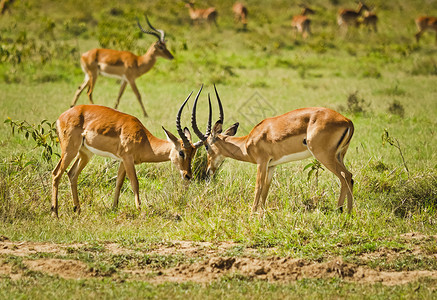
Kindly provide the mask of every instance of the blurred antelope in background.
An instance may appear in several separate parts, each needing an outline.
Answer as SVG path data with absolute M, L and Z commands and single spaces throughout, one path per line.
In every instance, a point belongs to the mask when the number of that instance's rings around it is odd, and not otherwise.
M 217 20 L 218 13 L 215 7 L 211 7 L 204 9 L 195 9 L 194 6 L 195 2 L 193 1 L 185 1 L 186 5 L 185 5 L 189 10 L 189 14 L 191 19 L 193 23 L 199 23 L 205 21 L 209 24 L 213 23 L 217 26 L 218 26 L 217 22 L 216 18 Z
M 84 82 L 78 88 L 71 104 L 71 108 L 75 105 L 80 95 L 85 88 L 88 87 L 88 95 L 90 103 L 93 103 L 92 95 L 98 75 L 118 78 L 122 81 L 118 96 L 114 108 L 118 107 L 120 99 L 128 83 L 131 87 L 137 98 L 141 106 L 144 116 L 148 117 L 142 101 L 141 96 L 136 85 L 135 80 L 139 77 L 148 72 L 155 64 L 157 58 L 162 57 L 170 60 L 174 58 L 167 48 L 165 40 L 165 32 L 160 29 L 155 29 L 150 23 L 146 16 L 147 22 L 151 30 L 144 30 L 137 19 L 137 24 L 141 31 L 145 33 L 156 37 L 158 41 L 152 44 L 144 55 L 138 56 L 128 51 L 121 51 L 109 49 L 94 49 L 82 54 L 80 61 L 82 69 L 85 74 Z
M 247 28 L 247 24 L 248 10 L 242 3 L 237 2 L 233 5 L 232 9 L 234 14 L 235 21 L 237 22 L 241 22 L 243 25 L 243 29 L 245 29 Z
M 116 183 L 113 204 L 113 209 L 117 209 L 120 192 L 126 175 L 130 181 L 135 198 L 136 209 L 140 210 L 141 204 L 139 193 L 139 186 L 135 168 L 135 164 L 140 164 L 145 162 L 154 163 L 170 161 L 176 166 L 184 180 L 190 180 L 192 176 L 191 161 L 197 150 L 204 142 L 199 142 L 192 144 L 190 131 L 185 127 L 183 131 L 180 124 L 181 113 L 191 94 L 190 94 L 180 108 L 176 118 L 176 126 L 180 139 L 162 127 L 168 139 L 164 140 L 153 136 L 136 117 L 118 111 L 114 109 L 98 105 L 81 105 L 73 107 L 61 114 L 56 123 L 57 133 L 59 138 L 61 151 L 61 158 L 52 173 L 52 216 L 58 217 L 58 188 L 63 174 L 74 159 L 73 165 L 68 172 L 73 198 L 73 211 L 80 212 L 77 187 L 78 176 L 88 163 L 94 154 L 115 159 L 120 162 Z
M 301 4 L 302 10 L 301 14 L 299 15 L 294 16 L 291 23 L 291 26 L 301 34 L 304 39 L 311 35 L 311 28 L 310 30 L 311 21 L 308 16 L 310 14 L 315 14 L 315 11 L 310 8 L 304 4 Z
M 437 42 L 437 19 L 436 17 L 426 16 L 420 16 L 422 17 L 418 17 L 415 21 L 418 31 L 415 35 L 417 43 L 418 41 L 419 43 L 420 38 L 425 31 L 429 29 L 430 30 L 434 30 L 436 33 L 436 44 Z
M 10 7 L 13 3 L 16 0 L 1 0 L 0 3 L 0 14 L 3 15 L 7 10 L 11 15 L 11 11 Z
M 377 28 L 378 18 L 376 14 L 372 12 L 368 11 L 365 11 L 362 18 L 360 19 L 360 23 L 362 24 L 369 29 L 370 32 L 373 29 L 374 32 L 377 32 Z
M 358 27 L 360 23 L 360 18 L 364 12 L 365 11 L 370 11 L 370 9 L 364 3 L 360 1 L 358 4 L 358 8 L 357 10 L 347 9 L 340 9 L 337 16 L 337 22 L 340 27 L 340 28 L 344 28 L 345 32 L 346 34 L 349 26 L 353 26 Z

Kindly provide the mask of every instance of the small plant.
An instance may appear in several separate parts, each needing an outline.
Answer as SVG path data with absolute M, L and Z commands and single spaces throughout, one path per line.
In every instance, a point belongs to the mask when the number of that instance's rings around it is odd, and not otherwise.
M 10 125 L 13 136 L 16 132 L 23 133 L 26 139 L 32 138 L 36 144 L 35 148 L 42 147 L 43 149 L 41 156 L 46 162 L 50 163 L 53 155 L 60 157 L 58 153 L 53 153 L 53 148 L 58 142 L 56 131 L 55 122 L 51 123 L 47 120 L 43 120 L 37 125 L 32 125 L 25 121 L 15 121 L 9 118 L 3 122 Z
M 397 115 L 401 117 L 404 117 L 405 113 L 405 110 L 403 106 L 398 100 L 395 100 L 389 105 L 388 110 L 391 114 Z
M 398 149 L 398 150 L 400 154 L 405 168 L 408 174 L 409 174 L 409 170 L 408 168 L 404 157 L 402 151 L 399 141 L 395 138 L 393 138 L 389 136 L 389 132 L 385 129 L 383 134 L 382 135 L 382 142 L 383 146 L 387 143 L 388 143 Z
M 205 152 L 202 147 L 198 149 L 193 160 L 193 165 L 192 170 L 193 174 L 193 178 L 200 181 L 206 180 L 208 178 L 208 174 L 206 173 L 207 165 L 207 156 Z
M 313 159 L 312 162 L 306 165 L 303 170 L 305 170 L 304 171 L 308 169 L 307 180 L 309 181 L 312 175 L 315 174 L 315 181 L 316 189 L 318 186 L 318 182 L 319 172 L 324 171 L 324 169 L 322 165 L 317 159 Z

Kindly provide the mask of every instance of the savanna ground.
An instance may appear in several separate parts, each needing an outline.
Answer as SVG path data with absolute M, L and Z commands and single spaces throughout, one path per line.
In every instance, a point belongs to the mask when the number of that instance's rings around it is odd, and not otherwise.
M 290 26 L 291 17 L 299 12 L 298 1 L 248 1 L 249 23 L 247 32 L 234 23 L 230 8 L 233 1 L 199 2 L 198 6 L 216 5 L 219 15 L 219 28 L 203 25 L 191 26 L 183 1 L 32 1 L 17 0 L 0 20 L 0 117 L 7 122 L 0 127 L 0 298 L 11 298 L 303 298 L 436 298 L 437 258 L 436 101 L 437 51 L 434 34 L 426 33 L 418 45 L 414 40 L 414 17 L 423 14 L 437 14 L 437 1 L 371 1 L 380 20 L 377 34 L 355 29 L 345 35 L 340 34 L 335 21 L 338 7 L 355 7 L 354 1 L 311 1 L 316 11 L 312 25 L 313 36 L 306 40 L 294 36 Z M 237 121 L 241 124 L 238 135 L 246 134 L 259 120 L 301 107 L 323 106 L 335 109 L 354 121 L 355 133 L 345 160 L 355 179 L 355 206 L 352 215 L 340 214 L 336 209 L 339 186 L 337 179 L 311 160 L 278 166 L 269 194 L 265 218 L 249 218 L 254 187 L 256 167 L 227 159 L 213 180 L 207 183 L 200 178 L 205 151 L 200 151 L 194 162 L 197 176 L 188 186 L 183 184 L 177 171 L 169 163 L 137 165 L 143 208 L 141 214 L 136 211 L 130 185 L 125 182 L 117 212 L 110 210 L 118 165 L 110 159 L 95 157 L 80 176 L 79 189 L 82 212 L 79 217 L 73 212 L 68 181 L 64 175 L 60 190 L 60 219 L 50 218 L 51 172 L 57 162 L 59 149 L 51 125 L 69 106 L 76 88 L 84 79 L 79 64 L 80 53 L 95 47 L 108 47 L 143 54 L 155 38 L 140 33 L 134 22 L 146 12 L 154 25 L 167 31 L 168 47 L 175 57 L 173 61 L 159 59 L 152 71 L 136 80 L 150 118 L 144 118 L 133 93 L 128 86 L 119 106 L 120 110 L 137 116 L 153 134 L 164 139 L 162 124 L 175 133 L 175 116 L 180 103 L 203 82 L 207 92 L 212 92 L 212 83 L 216 83 L 225 107 L 225 127 Z M 96 104 L 114 105 L 119 86 L 115 79 L 99 78 L 94 94 Z M 199 124 L 207 124 L 207 106 L 205 94 L 199 105 Z M 188 109 L 183 115 L 183 126 L 190 124 L 190 113 Z M 88 103 L 86 95 L 82 95 L 78 103 Z

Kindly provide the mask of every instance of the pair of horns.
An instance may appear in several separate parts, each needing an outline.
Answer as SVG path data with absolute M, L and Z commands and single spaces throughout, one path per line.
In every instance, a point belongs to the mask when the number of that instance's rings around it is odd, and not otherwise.
M 208 93 L 209 110 L 209 114 L 207 128 L 205 134 L 202 133 L 197 126 L 196 115 L 197 102 L 200 94 L 203 88 L 203 85 L 202 85 L 197 95 L 194 103 L 193 106 L 191 122 L 194 133 L 197 135 L 200 140 L 198 143 L 202 144 L 203 142 L 207 140 L 208 137 L 211 133 L 212 109 L 211 105 L 210 94 Z M 218 103 L 219 109 L 219 119 L 223 124 L 224 120 L 224 114 L 222 104 L 215 85 L 214 83 L 214 88 Z
M 141 31 L 147 34 L 149 34 L 153 35 L 157 37 L 159 41 L 164 42 L 165 40 L 165 33 L 163 30 L 159 29 L 155 29 L 151 24 L 148 19 L 147 15 L 145 16 L 147 23 L 152 30 L 145 30 L 141 25 L 138 18 L 137 19 L 137 24 Z
M 208 93 L 209 108 L 209 112 L 207 128 L 205 134 L 202 133 L 197 126 L 196 115 L 197 102 L 199 98 L 201 92 L 203 88 L 203 83 L 196 96 L 193 106 L 191 121 L 192 127 L 194 132 L 200 140 L 194 144 L 194 148 L 199 148 L 207 139 L 211 133 L 212 115 L 212 109 L 210 97 Z M 193 93 L 192 91 L 185 100 L 179 110 L 177 115 L 176 122 L 177 131 L 183 142 L 184 147 L 187 148 L 192 147 L 190 142 L 182 129 L 180 122 L 182 111 L 187 102 Z M 214 83 L 214 88 L 216 95 L 219 107 L 219 118 L 220 122 L 224 123 L 224 114 L 222 104 L 215 85 Z

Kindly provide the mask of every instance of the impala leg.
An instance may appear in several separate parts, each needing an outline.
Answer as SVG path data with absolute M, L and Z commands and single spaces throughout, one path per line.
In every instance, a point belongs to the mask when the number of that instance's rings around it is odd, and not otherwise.
M 141 202 L 139 196 L 139 185 L 135 169 L 135 167 L 134 163 L 132 159 L 123 159 L 123 163 L 126 173 L 126 174 L 130 181 L 131 185 L 133 191 L 135 196 L 135 200 L 136 208 L 141 211 Z
M 418 43 L 419 43 L 420 38 L 423 33 L 423 31 L 420 31 L 415 34 L 417 44 Z
M 52 204 L 51 209 L 53 218 L 54 217 L 58 217 L 58 190 L 59 184 L 63 174 L 73 159 L 75 158 L 77 151 L 75 152 L 69 152 L 65 153 L 64 151 L 61 155 L 61 158 L 52 173 Z
M 119 104 L 119 100 L 120 102 L 121 97 L 123 94 L 127 85 L 127 81 L 122 81 L 119 92 L 114 108 L 117 109 L 117 108 Z
M 262 189 L 261 196 L 261 206 L 262 210 L 264 210 L 267 197 L 271 182 L 274 174 L 275 166 L 271 166 L 273 167 L 268 167 L 267 172 L 266 178 L 265 179 L 265 183 Z
M 94 104 L 92 98 L 93 89 L 94 89 L 98 74 L 96 72 L 88 74 L 90 78 L 89 82 L 88 89 L 87 95 L 88 93 L 89 100 L 91 104 Z
M 321 154 L 314 157 L 318 160 L 329 170 L 339 178 L 341 184 L 341 188 L 340 195 L 338 201 L 338 207 L 342 212 L 342 208 L 347 194 L 348 202 L 347 209 L 348 207 L 348 213 L 352 212 L 353 201 L 353 197 L 352 193 L 353 185 L 352 175 L 346 168 L 343 163 L 344 151 L 343 153 L 333 154 Z
M 266 181 L 267 171 L 267 166 L 264 162 L 263 164 L 258 164 L 257 167 L 257 175 L 255 189 L 255 196 L 252 208 L 251 216 L 252 215 L 257 211 L 260 203 L 261 194 Z
M 89 77 L 86 75 L 83 83 L 77 89 L 72 102 L 70 107 L 71 107 L 75 106 L 78 99 L 80 95 L 85 88 L 89 83 Z
M 73 211 L 78 213 L 79 215 L 80 213 L 80 206 L 78 198 L 78 192 L 77 187 L 78 177 L 81 172 L 87 164 L 92 156 L 92 154 L 91 153 L 87 153 L 83 151 L 79 151 L 79 155 L 73 165 L 70 169 L 68 173 L 68 177 L 69 177 L 72 194 L 73 200 Z
M 126 175 L 126 171 L 123 162 L 120 162 L 116 183 L 116 187 L 114 195 L 113 206 L 113 210 L 116 210 L 118 206 L 118 204 L 120 192 L 121 189 Z
M 146 117 L 148 116 L 145 109 L 141 99 L 141 96 L 137 88 L 135 81 L 129 81 L 129 83 L 137 98 L 139 102 L 143 112 L 144 116 Z

